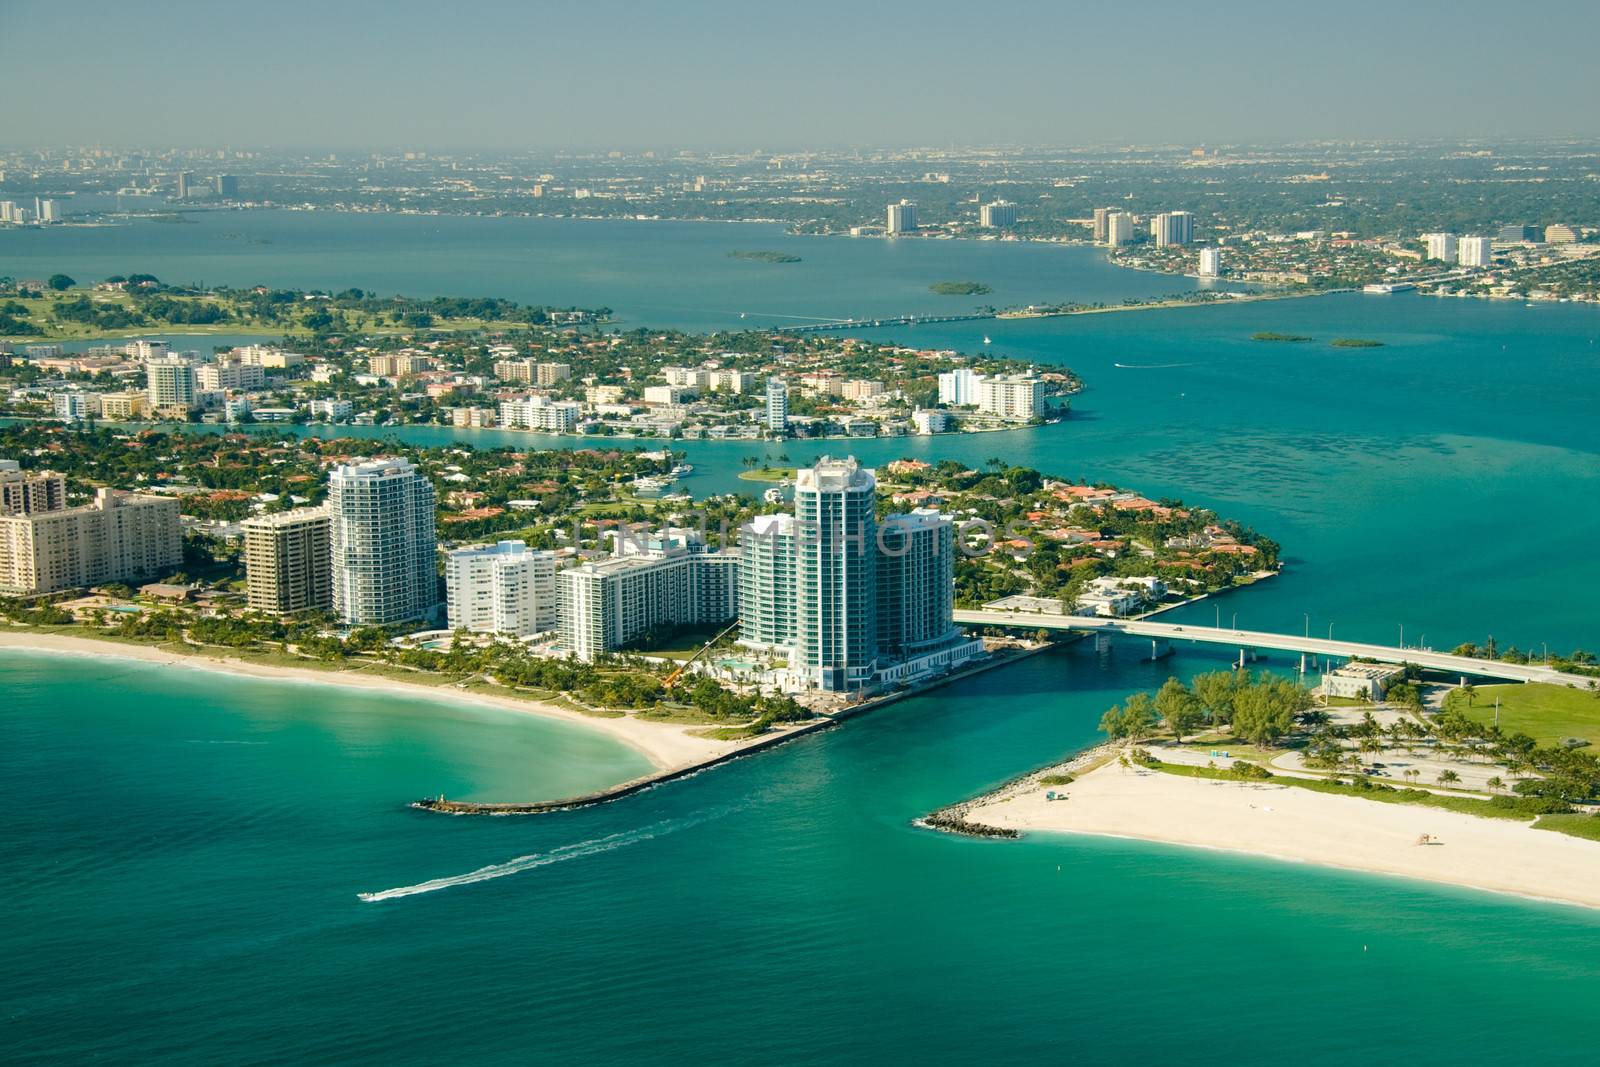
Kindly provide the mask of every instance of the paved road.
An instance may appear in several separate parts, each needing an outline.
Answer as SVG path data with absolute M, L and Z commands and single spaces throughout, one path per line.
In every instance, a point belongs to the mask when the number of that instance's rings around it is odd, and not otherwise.
M 1086 616 L 1069 616 L 1015 611 L 957 610 L 953 614 L 958 624 L 999 626 L 1027 630 L 1043 629 L 1100 632 L 1229 646 L 1241 649 L 1263 649 L 1309 653 L 1327 657 L 1350 659 L 1356 657 L 1388 663 L 1410 663 L 1449 674 L 1527 682 L 1548 682 L 1572 686 L 1586 685 L 1586 679 L 1535 664 L 1520 664 L 1471 658 L 1430 651 L 1267 632 L 1216 628 L 1198 625 L 1182 625 L 1145 620 Z

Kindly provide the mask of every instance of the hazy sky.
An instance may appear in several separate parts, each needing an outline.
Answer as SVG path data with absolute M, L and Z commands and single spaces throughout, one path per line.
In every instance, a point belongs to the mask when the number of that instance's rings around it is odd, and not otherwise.
M 302 147 L 756 147 L 1280 140 L 1313 137 L 1596 135 L 1600 0 L 1474 0 L 1123 2 L 1113 3 L 856 0 L 589 2 L 258 2 L 166 0 L 158 4 L 1 0 L 0 74 L 7 89 L 0 141 L 13 145 L 99 142 Z

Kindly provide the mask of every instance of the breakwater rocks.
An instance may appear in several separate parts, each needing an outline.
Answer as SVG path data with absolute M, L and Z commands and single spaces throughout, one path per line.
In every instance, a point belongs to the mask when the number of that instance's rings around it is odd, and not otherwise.
M 951 809 L 943 809 L 916 820 L 915 824 L 940 831 L 968 836 L 1014 839 L 1021 835 L 1016 830 L 989 826 L 967 820 L 963 814 L 957 814 Z
M 1014 840 L 1022 835 L 1016 830 L 991 826 L 970 820 L 968 816 L 973 809 L 1010 798 L 1019 794 L 1043 787 L 1042 779 L 1048 776 L 1068 778 L 1114 757 L 1119 750 L 1115 743 L 1102 743 L 1068 758 L 1023 774 L 1009 780 L 990 792 L 937 810 L 914 821 L 914 825 L 960 835 Z
M 795 738 L 835 725 L 834 719 L 816 719 L 760 736 L 736 749 L 690 765 L 656 773 L 588 794 L 556 800 L 525 802 L 478 802 L 446 799 L 443 795 L 413 801 L 409 806 L 417 810 L 452 815 L 503 816 L 532 815 L 583 808 L 620 799 L 667 782 L 689 777 L 711 768 L 787 742 Z

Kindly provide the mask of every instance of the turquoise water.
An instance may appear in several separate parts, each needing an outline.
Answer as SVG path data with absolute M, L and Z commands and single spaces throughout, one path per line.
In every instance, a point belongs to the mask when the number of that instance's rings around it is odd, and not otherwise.
M 534 723 L 480 728 L 520 754 L 481 749 L 461 722 L 403 712 L 366 714 L 355 697 L 329 695 L 320 711 L 268 686 L 132 669 L 69 691 L 56 663 L 0 657 L 11 698 L 0 712 L 0 744 L 8 754 L 0 832 L 7 858 L 8 1059 L 176 1062 L 827 1062 L 971 1062 L 1072 1056 L 1097 1063 L 1146 1056 L 1212 1063 L 1260 1060 L 1281 1045 L 1302 1062 L 1347 1062 L 1375 1047 L 1405 1048 L 1408 1062 L 1575 1061 L 1590 1045 L 1575 1032 L 1600 977 L 1600 916 L 1584 911 L 1240 857 L 1086 839 L 981 842 L 916 831 L 916 814 L 1090 740 L 1099 710 L 1130 688 L 1221 662 L 1193 657 L 1155 667 L 1082 649 L 1031 661 L 619 804 L 546 818 L 463 820 L 417 814 L 398 803 L 450 777 L 470 790 L 554 773 L 574 755 L 540 752 Z M 373 904 L 356 894 L 400 891 Z
M 1157 666 L 1076 646 L 891 707 L 839 729 L 601 808 L 530 819 L 450 820 L 406 810 L 402 801 L 429 792 L 522 799 L 629 776 L 628 752 L 542 724 L 369 697 L 121 666 L 88 683 L 82 663 L 2 655 L 0 852 L 10 892 L 0 948 L 14 964 L 4 1014 L 9 1057 L 26 1060 L 476 1062 L 978 1062 L 1034 1060 L 1337 1063 L 1383 1055 L 1421 1064 L 1592 1059 L 1587 1010 L 1600 974 L 1600 913 L 1244 857 L 1083 838 L 977 842 L 914 830 L 911 818 L 1093 740 L 1099 713 L 1130 690 L 1222 664 L 1224 654 L 1187 650 Z M 1090 382 L 1067 423 L 1041 431 L 849 444 L 872 462 L 903 455 L 1009 461 L 1176 494 L 1253 522 L 1285 543 L 1291 566 L 1273 582 L 1188 609 L 1191 618 L 1364 638 L 1445 645 L 1493 632 L 1502 643 L 1597 646 L 1600 314 L 1590 309 L 1355 297 L 886 332 L 924 345 L 978 346 L 1073 365 Z M 744 442 L 689 444 L 696 494 L 738 487 L 739 457 L 781 450 Z M 1249 343 L 1256 330 L 1381 338 L 1381 350 Z M 414 440 L 567 444 L 521 435 L 414 429 Z M 927 243 L 937 277 L 967 277 L 970 246 Z M 359 250 L 307 253 L 309 262 L 378 269 L 391 245 Z M 832 302 L 819 290 L 787 293 L 778 312 Z M 708 228 L 682 251 L 683 266 L 710 262 Z M 410 291 L 484 291 L 441 274 Z M 791 442 L 781 449 L 797 461 L 841 445 Z M 900 277 L 882 262 L 851 267 L 862 277 Z M 876 258 L 886 242 L 831 242 Z M 599 288 L 577 301 L 632 308 Z M 893 313 L 896 291 L 862 312 Z M 783 247 L 741 236 L 728 247 Z

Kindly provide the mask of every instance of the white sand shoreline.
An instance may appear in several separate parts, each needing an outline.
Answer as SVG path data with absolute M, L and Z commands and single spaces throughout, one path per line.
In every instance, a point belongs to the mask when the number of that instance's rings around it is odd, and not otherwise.
M 700 727 L 644 721 L 629 716 L 615 717 L 590 716 L 545 702 L 462 690 L 450 685 L 413 684 L 387 677 L 364 675 L 356 671 L 325 671 L 260 664 L 211 653 L 178 654 L 147 646 L 95 640 L 91 638 L 16 630 L 0 630 L 0 653 L 7 649 L 33 653 L 131 660 L 163 666 L 175 666 L 261 680 L 385 692 L 410 699 L 494 708 L 532 715 L 602 733 L 642 754 L 658 772 L 680 770 L 718 757 L 744 746 L 739 741 L 719 741 L 694 736 L 690 731 Z
M 1537 901 L 1600 909 L 1600 842 L 1532 828 L 1531 821 L 1487 818 L 1413 805 L 1384 803 L 1266 783 L 1239 783 L 1170 775 L 1110 762 L 1053 791 L 1070 799 L 1046 801 L 1046 789 L 1030 783 L 973 801 L 965 817 L 975 823 L 1026 833 L 1075 834 L 1177 846 L 1450 885 Z M 1439 844 L 1418 845 L 1421 834 L 1431 835 Z

